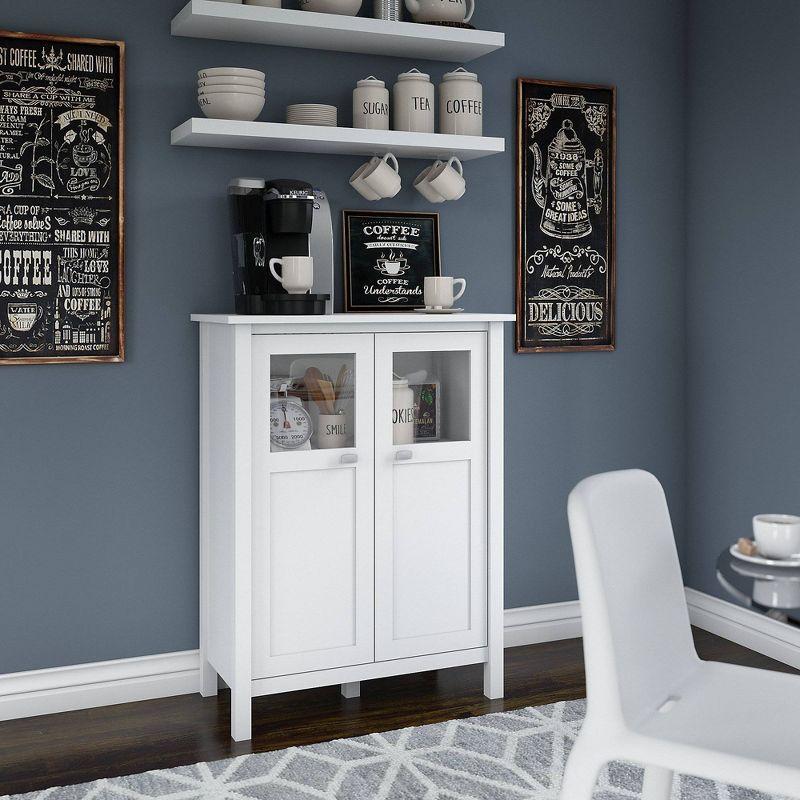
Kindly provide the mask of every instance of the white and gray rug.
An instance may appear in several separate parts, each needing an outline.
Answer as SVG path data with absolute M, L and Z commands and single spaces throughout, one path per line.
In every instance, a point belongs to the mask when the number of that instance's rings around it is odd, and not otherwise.
M 141 774 L 2 798 L 0 800 L 265 800 L 557 800 L 566 758 L 580 727 L 585 711 L 585 701 L 573 701 L 367 736 Z M 636 800 L 641 794 L 643 770 L 631 765 L 616 763 L 604 768 L 595 793 L 595 800 Z M 769 800 L 765 795 L 681 776 L 673 785 L 673 800 Z

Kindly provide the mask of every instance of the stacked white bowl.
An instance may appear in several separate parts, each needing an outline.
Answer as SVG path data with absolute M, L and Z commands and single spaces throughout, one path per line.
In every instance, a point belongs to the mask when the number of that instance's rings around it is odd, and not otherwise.
M 246 121 L 255 121 L 265 106 L 265 73 L 257 70 L 231 67 L 204 68 L 198 72 L 198 103 L 205 116 L 214 119 L 222 119 Z

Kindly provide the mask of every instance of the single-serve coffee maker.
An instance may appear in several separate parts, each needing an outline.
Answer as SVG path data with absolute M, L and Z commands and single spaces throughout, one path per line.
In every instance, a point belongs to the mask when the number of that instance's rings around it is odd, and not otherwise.
M 228 191 L 232 234 L 234 280 L 236 313 L 246 315 L 319 315 L 333 312 L 333 237 L 331 213 L 326 195 L 305 182 L 294 180 L 266 180 L 255 178 L 237 178 L 230 182 Z

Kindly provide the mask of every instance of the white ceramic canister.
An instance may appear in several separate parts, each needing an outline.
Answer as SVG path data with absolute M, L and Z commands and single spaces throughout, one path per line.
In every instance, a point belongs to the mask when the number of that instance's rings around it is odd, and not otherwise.
M 479 136 L 483 136 L 483 87 L 478 81 L 478 76 L 461 67 L 454 71 L 445 74 L 439 88 L 440 124 L 440 133 Z
M 435 91 L 429 75 L 414 68 L 398 76 L 397 82 L 394 86 L 393 108 L 394 112 L 394 130 L 427 133 L 433 133 L 435 129 Z
M 393 384 L 393 410 L 392 415 L 393 443 L 396 445 L 413 444 L 415 440 L 415 414 L 414 393 L 410 386 L 407 378 L 395 378 Z
M 353 128 L 384 130 L 390 130 L 390 94 L 384 82 L 371 76 L 358 82 L 357 87 L 353 92 Z

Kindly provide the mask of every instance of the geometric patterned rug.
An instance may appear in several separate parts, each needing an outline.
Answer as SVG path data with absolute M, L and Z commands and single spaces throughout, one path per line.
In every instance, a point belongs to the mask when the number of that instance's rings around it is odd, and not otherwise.
M 494 714 L 313 745 L 146 773 L 0 798 L 4 800 L 497 800 L 557 800 L 565 762 L 585 714 L 585 701 L 581 700 Z M 643 770 L 632 765 L 614 762 L 603 770 L 595 792 L 595 800 L 630 800 L 641 797 Z M 680 776 L 673 785 L 673 800 L 769 800 L 764 794 L 727 787 L 705 780 Z

